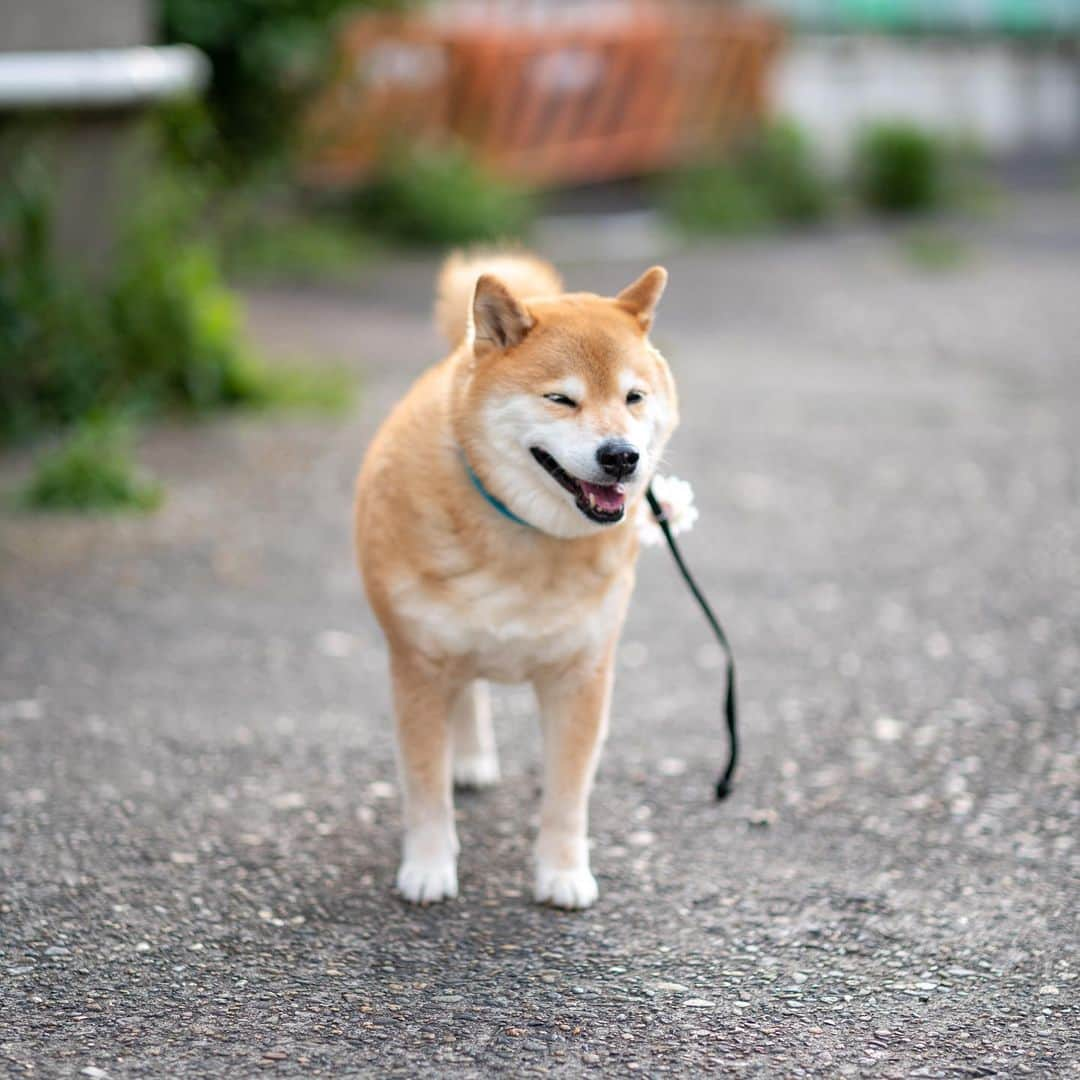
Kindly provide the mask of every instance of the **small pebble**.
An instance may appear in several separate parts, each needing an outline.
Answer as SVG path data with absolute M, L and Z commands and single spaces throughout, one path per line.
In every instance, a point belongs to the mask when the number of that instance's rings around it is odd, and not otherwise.
M 687 765 L 683 759 L 672 757 L 667 757 L 660 760 L 657 767 L 659 773 L 664 776 L 675 777 L 683 775 L 686 771 Z
M 298 809 L 304 807 L 306 803 L 306 798 L 302 793 L 293 791 L 280 794 L 271 799 L 271 803 L 274 808 L 282 810 L 287 810 Z
M 319 652 L 328 657 L 340 659 L 349 656 L 354 650 L 356 642 L 354 636 L 346 632 L 335 630 L 326 630 L 320 634 L 316 640 L 316 645 Z
M 43 714 L 42 703 L 34 699 L 21 699 L 0 706 L 0 719 L 11 719 L 21 721 L 30 721 L 42 719 Z
M 899 740 L 903 733 L 903 725 L 897 720 L 888 716 L 881 716 L 875 721 L 874 734 L 879 741 L 888 742 L 894 742 Z

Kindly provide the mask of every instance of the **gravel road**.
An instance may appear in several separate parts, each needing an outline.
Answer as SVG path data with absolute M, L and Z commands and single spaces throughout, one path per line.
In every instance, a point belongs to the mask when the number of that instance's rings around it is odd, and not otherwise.
M 756 1077 L 1061 1077 L 1080 1073 L 1077 931 L 1080 797 L 1080 202 L 1025 200 L 1000 222 L 970 228 L 965 265 L 936 273 L 913 265 L 895 234 L 855 230 L 670 253 L 671 285 L 655 335 L 680 380 L 685 418 L 670 452 L 670 471 L 694 482 L 702 515 L 685 551 L 727 625 L 741 664 L 745 744 L 736 794 L 719 805 L 709 795 L 722 752 L 719 657 L 664 551 L 647 551 L 620 658 L 613 727 L 592 805 L 599 904 L 582 915 L 543 909 L 530 902 L 528 864 L 539 773 L 533 701 L 519 688 L 496 695 L 505 780 L 497 791 L 459 799 L 462 898 L 439 908 L 411 909 L 392 895 L 399 824 L 382 642 L 362 600 L 349 549 L 349 498 L 355 467 L 380 415 L 439 349 L 426 315 L 433 262 L 415 258 L 375 268 L 356 289 L 267 289 L 250 295 L 252 332 L 272 356 L 343 362 L 363 381 L 359 407 L 345 418 L 243 418 L 153 432 L 143 450 L 170 490 L 166 507 L 152 519 L 87 521 L 0 514 L 0 1067 L 13 1077 L 708 1075 Z M 650 260 L 596 257 L 566 267 L 573 286 L 613 292 Z

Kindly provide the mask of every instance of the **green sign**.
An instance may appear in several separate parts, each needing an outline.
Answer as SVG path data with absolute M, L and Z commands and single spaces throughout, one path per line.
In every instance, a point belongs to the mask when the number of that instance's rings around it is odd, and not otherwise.
M 838 29 L 872 29 L 902 31 L 973 32 L 1001 32 L 1019 34 L 1080 34 L 1080 0 L 764 0 L 764 5 L 788 15 L 801 24 Z

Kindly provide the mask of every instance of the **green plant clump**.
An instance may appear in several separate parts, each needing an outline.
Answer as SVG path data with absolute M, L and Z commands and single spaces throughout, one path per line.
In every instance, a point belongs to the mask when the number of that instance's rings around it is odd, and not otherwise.
M 0 445 L 46 425 L 66 423 L 91 410 L 107 373 L 105 358 L 109 331 L 87 296 L 58 274 L 50 250 L 50 217 L 48 201 L 35 170 L 24 162 L 0 201 Z
M 856 147 L 854 184 L 856 193 L 862 203 L 871 210 L 887 213 L 900 214 L 931 210 L 940 204 L 944 196 L 946 184 L 946 154 L 944 146 L 935 136 L 908 122 L 889 122 L 872 125 L 861 134 Z
M 250 283 L 322 283 L 341 284 L 355 281 L 361 268 L 369 261 L 374 244 L 349 222 L 314 213 L 290 212 L 286 213 L 264 210 L 254 212 L 224 213 L 217 227 L 224 272 L 229 279 Z
M 918 268 L 928 271 L 944 272 L 959 269 L 971 260 L 971 250 L 962 238 L 948 231 L 935 228 L 918 228 L 908 233 L 903 239 L 903 249 L 909 261 Z
M 98 419 L 84 421 L 59 449 L 45 455 L 37 462 L 33 476 L 19 494 L 18 503 L 26 509 L 81 512 L 147 512 L 159 507 L 163 497 L 161 487 L 136 467 L 132 455 L 130 430 L 115 419 Z
M 175 184 L 153 183 L 123 231 L 113 270 L 99 282 L 71 272 L 52 248 L 49 190 L 32 158 L 25 160 L 0 209 L 0 443 L 15 441 L 41 429 L 71 424 L 94 412 L 121 409 L 153 414 L 168 411 L 200 413 L 224 407 L 310 404 L 319 407 L 343 403 L 348 388 L 338 374 L 266 368 L 255 360 L 242 336 L 238 304 L 221 279 L 215 250 L 192 237 L 199 203 Z
M 224 286 L 212 248 L 192 239 L 181 240 L 193 215 L 182 194 L 167 185 L 149 193 L 147 201 L 131 222 L 107 296 L 107 317 L 112 335 L 112 355 L 117 381 L 134 397 L 159 406 L 199 412 L 246 403 L 251 396 L 246 372 L 251 360 L 240 330 L 240 313 L 232 293 Z
M 746 147 L 742 161 L 742 171 L 751 186 L 761 189 L 774 219 L 786 224 L 809 224 L 820 220 L 828 213 L 830 202 L 829 184 L 813 152 L 809 139 L 801 129 L 791 122 L 780 122 L 766 126 Z
M 525 190 L 490 175 L 461 148 L 419 147 L 389 155 L 385 165 L 374 179 L 356 192 L 351 203 L 358 222 L 377 234 L 408 244 L 441 246 L 519 238 L 526 233 L 536 210 L 532 198 Z
M 767 202 L 762 192 L 752 187 L 734 164 L 722 163 L 692 165 L 672 178 L 664 196 L 667 212 L 681 228 L 691 234 L 701 232 L 735 234 L 756 232 L 771 224 L 771 216 Z
M 814 157 L 808 139 L 794 124 L 781 122 L 767 126 L 741 142 L 727 160 L 700 163 L 669 177 L 662 196 L 672 218 L 688 232 L 749 233 L 780 224 L 806 225 L 822 219 L 829 211 L 830 195 L 828 182 Z

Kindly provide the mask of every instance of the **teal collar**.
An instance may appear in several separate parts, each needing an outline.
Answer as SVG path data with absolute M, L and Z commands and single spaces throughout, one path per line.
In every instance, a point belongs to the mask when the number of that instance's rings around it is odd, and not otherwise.
M 463 452 L 461 458 L 467 473 L 473 485 L 481 495 L 498 513 L 517 524 L 531 529 L 536 528 L 510 510 L 505 504 L 486 489 L 479 477 L 473 469 Z

